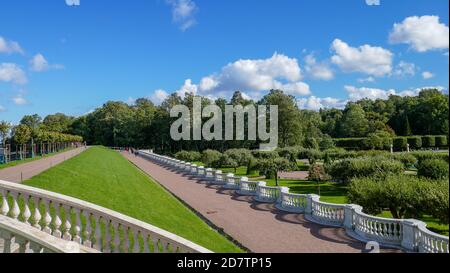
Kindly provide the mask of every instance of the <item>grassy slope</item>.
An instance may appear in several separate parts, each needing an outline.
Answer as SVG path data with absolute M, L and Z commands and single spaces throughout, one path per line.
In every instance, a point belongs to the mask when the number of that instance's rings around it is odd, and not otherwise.
M 183 237 L 216 252 L 240 252 L 241 250 L 236 246 L 210 227 L 197 216 L 161 187 L 115 151 L 99 147 L 92 147 L 81 154 L 23 183 L 78 198 L 122 213 L 159 227 Z

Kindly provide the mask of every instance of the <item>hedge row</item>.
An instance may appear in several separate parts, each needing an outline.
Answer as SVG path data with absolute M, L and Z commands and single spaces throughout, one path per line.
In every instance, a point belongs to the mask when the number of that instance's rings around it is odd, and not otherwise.
M 389 150 L 392 143 L 394 150 L 399 151 L 403 151 L 407 149 L 407 144 L 409 144 L 410 148 L 416 150 L 423 148 L 439 148 L 448 146 L 448 137 L 444 135 L 433 136 L 429 135 L 430 136 L 415 136 L 405 137 L 383 138 L 376 139 L 376 143 L 374 139 L 364 138 L 344 138 L 334 139 L 335 147 L 339 147 L 354 150 L 365 150 L 374 149 Z

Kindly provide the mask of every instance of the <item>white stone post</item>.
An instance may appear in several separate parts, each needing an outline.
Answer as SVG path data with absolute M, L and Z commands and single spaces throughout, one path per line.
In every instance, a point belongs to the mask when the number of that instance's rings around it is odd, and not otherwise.
M 279 187 L 279 195 L 277 199 L 276 204 L 281 204 L 282 202 L 282 198 L 284 193 L 289 193 L 289 188 L 287 187 Z
M 319 201 L 320 197 L 318 195 L 314 194 L 308 194 L 306 199 L 307 201 L 306 205 L 305 214 L 310 215 L 312 215 L 313 209 L 313 201 Z
M 197 166 L 196 164 L 192 164 L 191 166 L 191 170 L 190 173 L 193 174 L 197 174 L 198 171 Z
M 344 208 L 344 228 L 347 229 L 353 229 L 354 222 L 353 224 L 353 222 L 355 213 L 360 212 L 362 211 L 362 207 L 358 205 L 351 204 L 347 204 Z
M 393 144 L 390 144 L 390 152 L 392 155 L 394 151 L 393 150 Z
M 410 150 L 410 146 L 408 142 L 407 144 L 407 151 L 409 154 Z
M 418 220 L 412 219 L 407 219 L 402 222 L 402 232 L 403 230 L 401 245 L 403 247 L 407 250 L 410 251 L 417 251 L 417 247 L 418 243 L 416 240 L 417 236 L 416 235 L 418 231 L 418 227 L 422 222 Z
M 224 182 L 223 179 L 223 174 L 221 170 L 216 170 L 215 173 L 214 177 L 215 177 L 214 179 L 217 184 L 220 184 Z

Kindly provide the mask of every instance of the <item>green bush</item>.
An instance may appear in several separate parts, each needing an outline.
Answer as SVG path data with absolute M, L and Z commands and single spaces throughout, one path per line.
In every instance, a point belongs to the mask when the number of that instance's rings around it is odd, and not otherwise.
M 315 181 L 325 181 L 330 179 L 330 177 L 326 172 L 324 166 L 320 164 L 312 164 L 309 169 L 308 180 Z
M 447 136 L 437 136 L 436 135 L 435 140 L 436 147 L 447 147 L 448 145 L 448 140 Z
M 417 164 L 418 161 L 417 158 L 410 153 L 402 152 L 404 153 L 395 153 L 391 155 L 388 155 L 393 159 L 399 161 L 403 164 L 405 169 L 413 167 Z
M 384 177 L 391 174 L 399 174 L 404 171 L 404 167 L 402 163 L 396 160 L 382 156 L 378 156 L 374 157 L 352 158 L 338 161 L 326 166 L 326 170 L 328 174 L 330 174 L 335 181 L 344 182 L 349 182 L 352 178 L 359 177 Z
M 446 161 L 448 164 L 449 160 L 449 153 L 447 152 L 442 152 L 424 151 L 413 151 L 415 152 L 411 152 L 410 154 L 416 157 L 419 163 L 424 160 L 431 159 L 440 159 Z
M 397 137 L 393 139 L 393 146 L 396 151 L 405 151 L 407 148 L 407 138 L 403 137 Z
M 436 140 L 435 136 L 431 136 L 430 135 L 426 136 L 423 136 L 422 139 L 423 147 L 426 148 L 432 148 L 436 146 L 436 141 L 434 140 Z
M 319 145 L 317 140 L 315 140 L 317 139 L 312 137 L 308 137 L 304 139 L 303 144 L 305 148 L 315 149 L 319 149 Z
M 193 162 L 201 160 L 201 155 L 199 152 L 195 151 L 180 151 L 175 154 L 175 158 L 179 160 L 189 162 Z
M 279 156 L 287 159 L 292 162 L 295 162 L 298 156 L 299 150 L 297 147 L 284 147 L 286 148 L 281 148 L 277 150 Z
M 256 151 L 252 151 L 252 154 L 255 158 L 260 159 L 271 159 L 278 158 L 279 156 L 278 152 L 274 151 L 262 151 L 254 150 Z
M 224 154 L 225 154 L 238 163 L 239 166 L 246 166 L 251 158 L 253 158 L 252 154 L 250 150 L 241 148 L 242 149 L 231 149 L 227 150 Z
M 208 150 L 210 149 L 203 151 L 201 158 L 206 167 L 215 167 L 220 166 L 221 153 L 215 150 Z
M 448 223 L 449 213 L 449 185 L 448 180 L 444 180 L 436 181 L 408 175 L 390 175 L 382 179 L 369 177 L 359 178 L 352 180 L 348 188 L 348 198 L 350 202 L 358 204 L 362 206 L 365 213 L 374 214 L 379 214 L 387 207 L 395 218 L 418 218 L 424 214 L 440 219 L 444 223 Z
M 419 150 L 422 146 L 422 138 L 418 136 L 414 136 L 412 137 L 408 137 L 407 140 L 408 144 L 409 144 L 411 149 Z
M 449 168 L 448 164 L 444 160 L 438 159 L 428 159 L 421 161 L 418 165 L 418 176 L 423 177 L 434 179 L 444 179 L 449 177 Z
M 335 146 L 333 139 L 328 135 L 326 135 L 322 137 L 319 142 L 319 147 L 321 150 L 325 150 L 334 148 Z
M 364 145 L 364 138 L 341 138 L 337 139 L 334 139 L 334 140 L 336 147 L 339 147 L 352 150 L 358 150 L 363 149 Z

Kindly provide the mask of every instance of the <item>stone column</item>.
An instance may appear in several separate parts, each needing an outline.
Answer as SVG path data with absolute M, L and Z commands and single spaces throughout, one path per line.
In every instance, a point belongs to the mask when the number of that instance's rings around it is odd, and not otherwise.
M 307 199 L 306 209 L 305 210 L 305 214 L 312 215 L 312 211 L 313 207 L 312 204 L 313 200 L 315 201 L 319 201 L 320 199 L 320 197 L 318 195 L 314 194 L 308 194 L 306 199 Z
M 349 229 L 353 229 L 354 222 L 353 224 L 353 222 L 354 214 L 358 212 L 362 211 L 362 207 L 358 205 L 350 204 L 346 204 L 344 210 L 344 228 Z
M 418 227 L 420 224 L 424 224 L 423 222 L 418 220 L 412 219 L 407 219 L 402 222 L 402 229 L 403 231 L 401 245 L 403 247 L 407 250 L 410 251 L 417 251 L 417 246 L 418 242 L 416 240 L 416 235 L 418 231 Z

